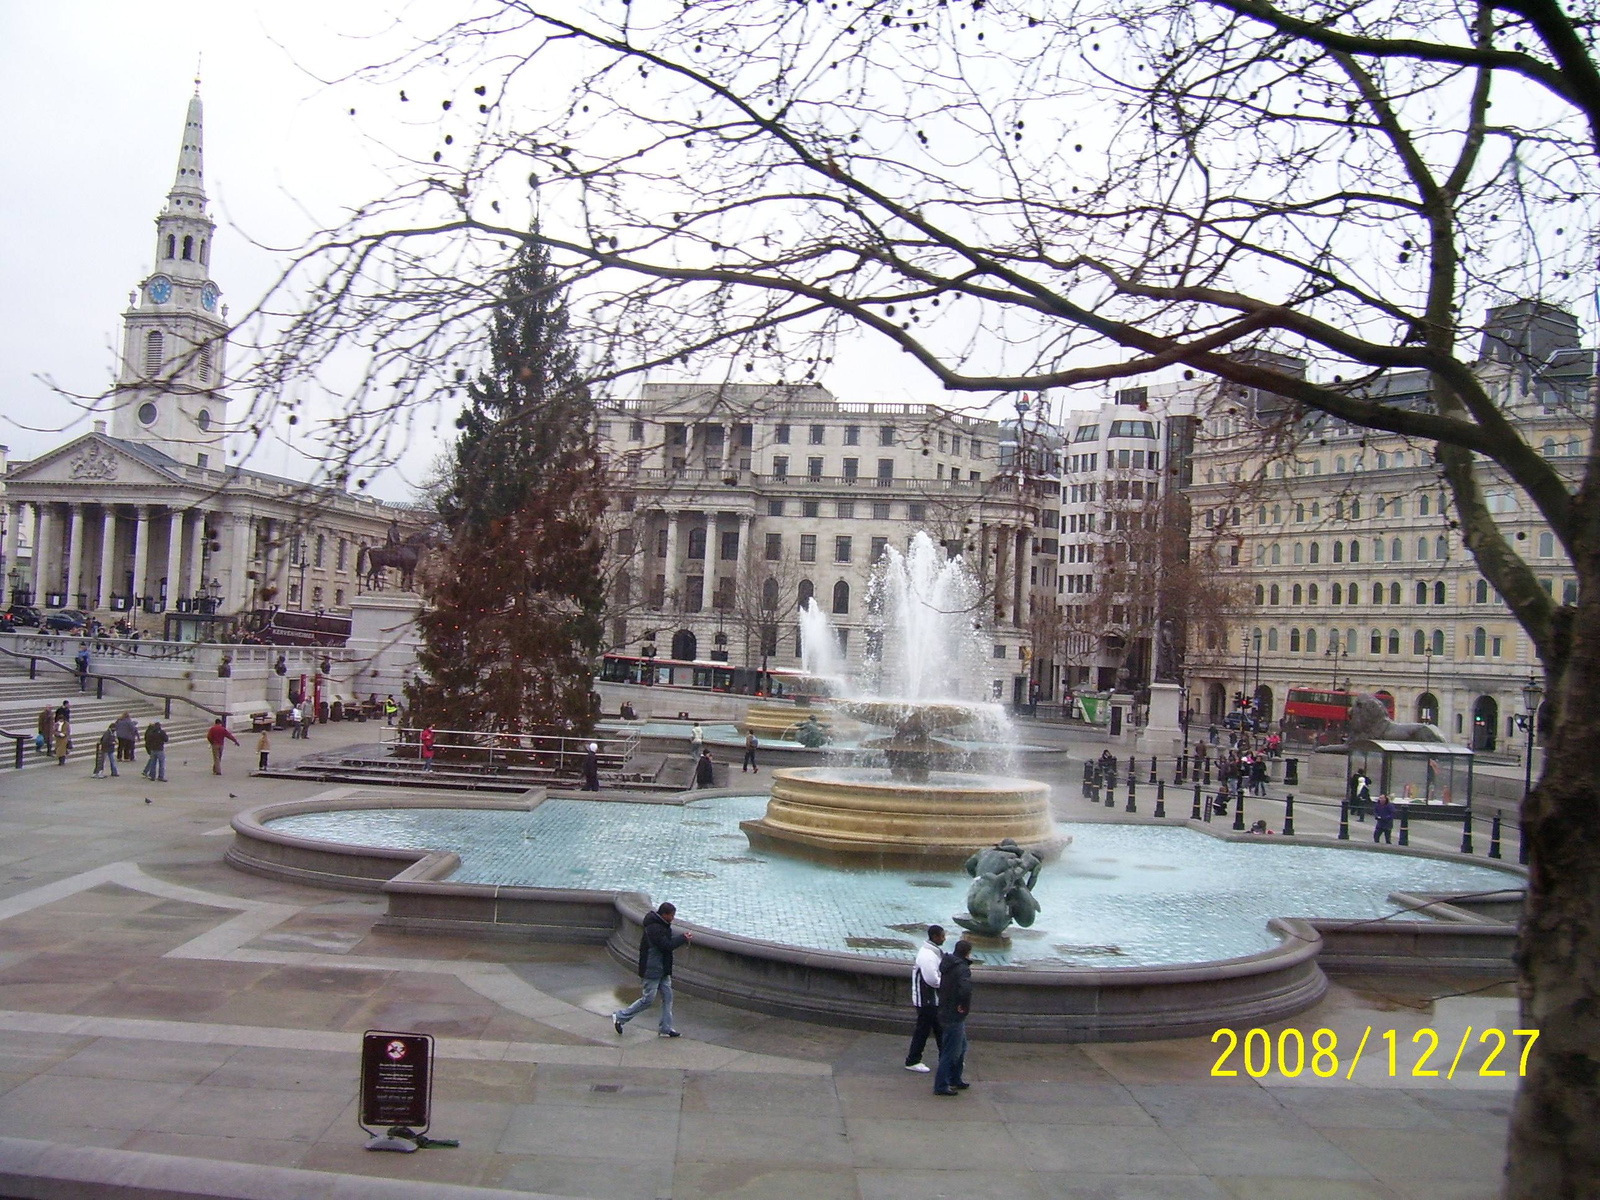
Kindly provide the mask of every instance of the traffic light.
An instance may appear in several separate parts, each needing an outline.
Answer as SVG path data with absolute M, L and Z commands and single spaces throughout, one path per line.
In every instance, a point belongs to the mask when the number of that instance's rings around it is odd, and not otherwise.
M 1236 708 L 1244 708 L 1246 703 L 1244 695 L 1242 691 L 1235 693 L 1234 700 Z

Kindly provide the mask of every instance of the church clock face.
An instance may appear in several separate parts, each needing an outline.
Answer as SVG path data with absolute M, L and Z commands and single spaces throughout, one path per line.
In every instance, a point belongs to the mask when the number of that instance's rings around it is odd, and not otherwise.
M 219 291 L 213 283 L 207 282 L 201 290 L 201 303 L 208 312 L 216 309 L 219 297 Z
M 165 304 L 170 300 L 172 293 L 172 283 L 167 277 L 158 275 L 150 280 L 147 286 L 147 294 L 152 303 L 159 304 Z

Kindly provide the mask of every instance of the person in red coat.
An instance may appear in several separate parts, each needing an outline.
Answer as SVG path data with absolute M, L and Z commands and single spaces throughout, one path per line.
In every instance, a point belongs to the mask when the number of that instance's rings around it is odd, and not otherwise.
M 231 741 L 236 745 L 240 744 L 237 739 L 225 725 L 223 718 L 218 717 L 207 731 L 206 737 L 211 749 L 213 775 L 220 775 L 224 741 Z

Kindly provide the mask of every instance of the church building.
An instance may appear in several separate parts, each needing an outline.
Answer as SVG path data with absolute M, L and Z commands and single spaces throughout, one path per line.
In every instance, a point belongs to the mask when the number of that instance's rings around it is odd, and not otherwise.
M 104 621 L 127 620 L 148 635 L 199 637 L 213 620 L 273 608 L 346 612 L 356 592 L 359 548 L 383 543 L 405 508 L 228 464 L 228 311 L 212 273 L 215 225 L 208 210 L 203 165 L 202 103 L 197 87 L 187 109 L 174 183 L 155 220 L 152 268 L 129 298 L 108 422 L 32 460 L 12 462 L 5 475 L 7 592 L 10 602 L 81 610 Z M 19 537 L 25 527 L 31 535 L 31 568 L 16 568 Z

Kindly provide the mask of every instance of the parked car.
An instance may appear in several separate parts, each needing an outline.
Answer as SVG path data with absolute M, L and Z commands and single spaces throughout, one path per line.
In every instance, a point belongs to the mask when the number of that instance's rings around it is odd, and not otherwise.
M 13 626 L 19 628 L 39 628 L 43 619 L 40 610 L 33 606 L 21 604 L 12 604 L 2 615 L 10 620 Z
M 1260 732 L 1266 729 L 1268 723 L 1252 714 L 1237 710 L 1227 713 L 1224 719 L 1224 726 L 1231 730 L 1243 730 L 1253 732 Z
M 63 609 L 52 613 L 44 619 L 44 629 L 53 632 L 74 632 L 86 628 L 88 617 L 82 611 L 74 609 Z

